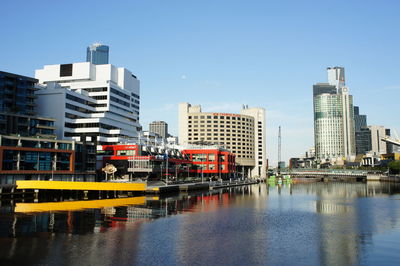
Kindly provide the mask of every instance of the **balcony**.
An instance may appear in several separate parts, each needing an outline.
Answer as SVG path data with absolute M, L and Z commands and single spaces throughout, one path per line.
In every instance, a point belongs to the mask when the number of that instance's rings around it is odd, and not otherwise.
M 14 94 L 14 89 L 10 88 L 7 88 L 7 87 L 3 90 L 4 92 L 4 94 L 8 95 L 12 94 L 10 95 Z

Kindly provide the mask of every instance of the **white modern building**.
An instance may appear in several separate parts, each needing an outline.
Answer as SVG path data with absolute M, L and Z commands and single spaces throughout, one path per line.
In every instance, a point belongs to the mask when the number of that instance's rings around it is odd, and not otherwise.
M 70 64 L 46 65 L 43 69 L 37 70 L 35 76 L 41 85 L 42 89 L 36 91 L 38 107 L 38 114 L 55 118 L 56 135 L 60 139 L 67 139 L 80 140 L 85 137 L 95 137 L 99 145 L 132 142 L 137 142 L 140 128 L 139 120 L 140 88 L 140 82 L 131 72 L 124 68 L 118 68 L 110 64 L 102 64 L 98 65 L 87 62 Z
M 255 165 L 253 169 L 251 174 L 252 176 L 265 177 L 267 168 L 266 147 L 266 117 L 264 108 L 249 108 L 246 104 L 241 111 L 241 114 L 246 115 L 252 116 L 254 119 L 254 155 Z
M 328 76 L 328 83 L 318 83 L 313 86 L 314 120 L 314 133 L 316 157 L 321 160 L 328 160 L 332 162 L 347 160 L 351 161 L 355 159 L 355 136 L 354 115 L 353 98 L 349 93 L 349 89 L 345 85 L 344 68 L 341 67 L 327 68 Z
M 237 170 L 247 177 L 265 177 L 267 168 L 266 149 L 266 132 L 265 109 L 261 108 L 249 108 L 245 105 L 239 114 L 207 112 L 202 112 L 200 105 L 191 105 L 188 103 L 179 103 L 179 145 L 186 145 L 194 144 L 205 145 L 217 145 L 229 150 L 236 155 L 236 160 Z

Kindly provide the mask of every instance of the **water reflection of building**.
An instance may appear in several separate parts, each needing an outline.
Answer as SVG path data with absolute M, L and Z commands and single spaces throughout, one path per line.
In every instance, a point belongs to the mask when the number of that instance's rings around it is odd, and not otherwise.
M 316 211 L 320 215 L 320 254 L 321 264 L 350 265 L 357 264 L 359 261 L 360 250 L 362 243 L 365 239 L 371 237 L 371 228 L 375 231 L 377 227 L 390 228 L 400 216 L 400 212 L 393 206 L 393 213 L 387 205 L 381 208 L 376 205 L 380 203 L 370 196 L 376 197 L 379 194 L 386 196 L 393 190 L 399 192 L 399 185 L 393 189 L 393 184 L 381 183 L 331 183 L 329 184 L 315 184 L 314 189 L 317 196 L 316 205 Z

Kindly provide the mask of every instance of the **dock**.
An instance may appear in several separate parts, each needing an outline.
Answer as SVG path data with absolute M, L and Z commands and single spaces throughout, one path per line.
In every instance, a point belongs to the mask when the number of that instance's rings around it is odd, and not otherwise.
M 126 196 L 141 195 L 147 194 L 152 195 L 169 194 L 202 190 L 209 190 L 232 187 L 250 185 L 258 183 L 256 180 L 245 180 L 241 181 L 237 180 L 231 182 L 227 181 L 211 182 L 178 183 L 166 184 L 160 181 L 156 182 L 86 182 L 62 181 L 27 180 L 18 180 L 15 185 L 11 185 L 4 190 L 5 194 L 0 194 L 0 198 L 8 199 L 33 197 L 36 202 L 40 198 L 58 198 L 56 197 L 85 199 L 94 198 L 102 199 L 109 198 L 118 198 Z M 39 194 L 43 196 L 39 198 Z
M 94 191 L 145 191 L 147 186 L 145 182 L 97 182 L 84 182 L 62 181 L 50 181 L 28 180 L 17 180 L 16 183 L 17 189 L 21 189 L 52 190 L 71 190 Z
M 256 184 L 259 182 L 251 180 L 246 181 L 224 182 L 210 182 L 188 183 L 181 184 L 165 185 L 159 185 L 159 184 L 152 186 L 148 186 L 146 193 L 149 194 L 161 194 L 170 193 L 187 192 L 199 190 L 210 190 L 224 188 Z

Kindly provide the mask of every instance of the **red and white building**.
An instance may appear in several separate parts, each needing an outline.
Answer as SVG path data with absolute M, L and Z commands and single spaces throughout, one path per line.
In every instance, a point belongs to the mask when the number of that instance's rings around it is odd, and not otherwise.
M 227 150 L 212 146 L 195 146 L 192 148 L 179 149 L 171 147 L 162 147 L 133 144 L 127 145 L 102 145 L 101 163 L 103 167 L 110 163 L 117 168 L 116 177 L 123 178 L 129 180 L 136 178 L 143 178 L 156 180 L 163 179 L 168 176 L 169 180 L 174 179 L 183 179 L 197 177 L 220 179 L 227 179 L 236 177 L 236 170 L 235 155 Z
M 198 175 L 202 175 L 203 177 L 210 178 L 227 179 L 235 177 L 236 175 L 235 171 L 236 167 L 235 159 L 235 155 L 227 150 L 218 148 L 198 148 L 194 149 L 186 149 L 181 152 L 186 155 L 187 155 L 188 159 L 192 162 L 194 166 L 192 172 Z

